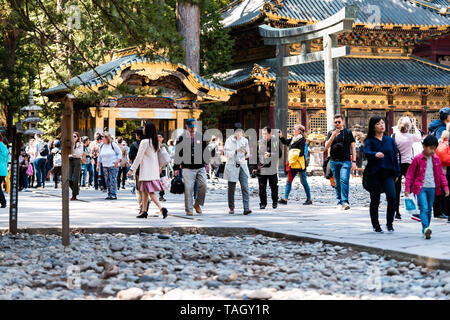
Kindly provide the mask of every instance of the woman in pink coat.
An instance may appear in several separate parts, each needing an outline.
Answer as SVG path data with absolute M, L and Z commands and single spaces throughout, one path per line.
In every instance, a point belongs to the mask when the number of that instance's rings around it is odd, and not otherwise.
M 152 122 L 146 122 L 144 129 L 145 138 L 141 141 L 137 155 L 127 175 L 130 176 L 136 171 L 138 167 L 140 168 L 139 179 L 142 183 L 140 189 L 142 193 L 142 201 L 143 203 L 142 208 L 147 208 L 149 199 L 150 198 L 160 210 L 164 220 L 167 216 L 168 210 L 162 206 L 158 200 L 156 193 L 164 190 L 160 178 L 160 167 L 157 153 L 159 149 L 159 144 L 157 136 L 157 132 L 155 126 Z M 147 211 L 141 211 L 137 218 L 147 218 L 148 215 Z
M 426 239 L 431 239 L 431 234 L 430 224 L 431 220 L 431 211 L 435 196 L 441 195 L 443 190 L 447 198 L 449 195 L 449 190 L 446 177 L 441 165 L 440 159 L 435 154 L 439 142 L 435 136 L 428 135 L 423 141 L 423 145 L 424 149 L 422 154 L 415 156 L 406 174 L 405 194 L 406 198 L 410 192 L 416 195 L 419 207 L 422 226 L 422 232 Z

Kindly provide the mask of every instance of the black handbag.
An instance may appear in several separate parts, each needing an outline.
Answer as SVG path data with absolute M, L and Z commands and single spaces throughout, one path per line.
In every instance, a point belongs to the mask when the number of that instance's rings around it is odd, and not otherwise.
M 326 158 L 323 163 L 323 167 L 324 175 L 326 179 L 331 179 L 333 176 L 332 169 L 331 171 L 330 164 L 331 158 L 330 156 Z
M 184 184 L 181 178 L 180 177 L 176 177 L 172 179 L 171 183 L 170 192 L 174 194 L 184 194 Z

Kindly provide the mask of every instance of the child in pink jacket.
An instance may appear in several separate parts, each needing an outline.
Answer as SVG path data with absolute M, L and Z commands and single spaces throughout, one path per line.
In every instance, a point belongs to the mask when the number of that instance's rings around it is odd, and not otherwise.
M 424 148 L 423 153 L 415 156 L 406 174 L 405 197 L 411 192 L 416 195 L 420 212 L 420 217 L 422 225 L 422 233 L 426 239 L 431 239 L 431 234 L 430 224 L 431 220 L 431 211 L 435 196 L 441 195 L 443 189 L 446 197 L 449 196 L 449 190 L 447 180 L 444 172 L 442 168 L 440 160 L 435 154 L 439 142 L 435 136 L 427 135 L 422 143 Z

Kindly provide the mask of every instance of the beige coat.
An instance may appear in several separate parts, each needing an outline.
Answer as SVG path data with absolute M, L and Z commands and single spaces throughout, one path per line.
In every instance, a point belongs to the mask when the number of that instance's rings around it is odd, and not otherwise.
M 227 161 L 224 170 L 224 179 L 230 182 L 235 182 L 239 181 L 240 168 L 243 169 L 245 174 L 250 177 L 249 169 L 248 169 L 246 157 L 245 153 L 241 151 L 235 152 L 237 150 L 245 149 L 247 152 L 247 156 L 249 156 L 250 152 L 248 140 L 244 137 L 241 137 L 238 141 L 233 134 L 227 139 L 224 147 L 224 151 Z M 236 163 L 240 163 L 240 167 L 236 167 Z
M 158 157 L 156 152 L 152 145 L 151 141 L 148 139 L 143 139 L 140 144 L 138 152 L 135 160 L 131 168 L 135 173 L 138 167 L 140 167 L 139 177 L 139 181 L 149 181 L 156 180 L 160 179 L 160 171 Z

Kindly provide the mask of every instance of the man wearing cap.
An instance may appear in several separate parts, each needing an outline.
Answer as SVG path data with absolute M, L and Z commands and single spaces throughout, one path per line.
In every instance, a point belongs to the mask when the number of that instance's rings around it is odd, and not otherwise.
M 180 169 L 182 169 L 182 176 L 185 188 L 184 194 L 185 198 L 185 211 L 188 216 L 192 216 L 194 207 L 198 214 L 202 213 L 201 206 L 205 205 L 204 204 L 207 188 L 207 183 L 206 164 L 203 156 L 207 145 L 206 141 L 203 141 L 203 134 L 196 131 L 197 125 L 195 119 L 191 118 L 187 120 L 186 129 L 183 134 L 178 137 L 175 148 L 174 171 L 174 175 L 177 176 L 180 174 Z M 193 199 L 194 185 L 197 182 L 198 187 L 197 192 L 197 196 L 194 203 Z M 215 154 L 210 155 L 214 156 Z
M 450 109 L 449 107 L 445 107 L 439 110 L 439 120 L 434 120 L 429 124 L 428 129 L 428 134 L 431 135 L 435 135 L 438 140 L 441 138 L 442 134 L 443 131 L 446 130 L 446 126 L 450 121 Z

